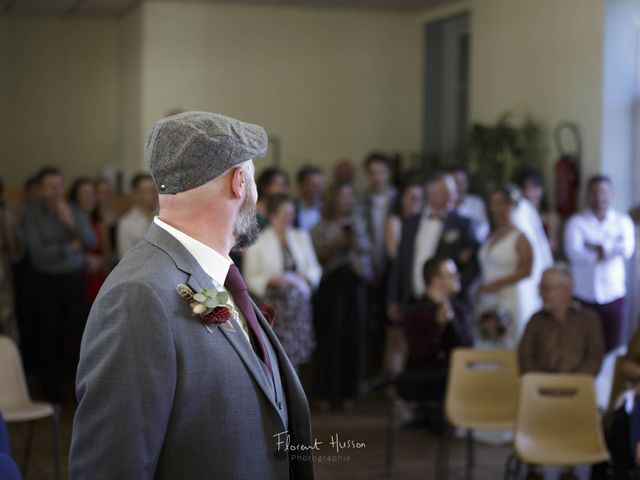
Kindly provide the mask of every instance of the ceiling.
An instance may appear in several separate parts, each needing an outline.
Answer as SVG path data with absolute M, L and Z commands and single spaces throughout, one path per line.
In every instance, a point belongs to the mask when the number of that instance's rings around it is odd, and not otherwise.
M 43 15 L 90 15 L 121 16 L 141 4 L 144 0 L 0 0 L 0 14 Z M 172 0 L 176 2 L 194 2 L 214 4 L 226 3 L 263 6 L 298 6 L 324 8 L 337 8 L 360 9 L 406 12 L 427 9 L 445 3 L 452 3 L 452 0 L 225 0 Z M 161 0 L 146 0 L 151 2 Z

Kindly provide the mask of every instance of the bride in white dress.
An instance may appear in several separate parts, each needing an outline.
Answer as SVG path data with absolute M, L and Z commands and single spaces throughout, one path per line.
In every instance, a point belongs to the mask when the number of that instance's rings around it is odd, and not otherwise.
M 480 249 L 479 256 L 482 277 L 481 294 L 478 304 L 479 308 L 478 316 L 483 312 L 501 310 L 509 320 L 506 331 L 499 339 L 478 338 L 476 344 L 482 348 L 516 348 L 528 320 L 541 307 L 537 287 L 534 282 L 528 281 L 532 273 L 533 257 L 532 246 L 524 232 L 513 225 L 512 215 L 520 197 L 520 192 L 514 185 L 504 184 L 492 192 L 489 199 L 489 208 L 493 225 L 492 232 Z

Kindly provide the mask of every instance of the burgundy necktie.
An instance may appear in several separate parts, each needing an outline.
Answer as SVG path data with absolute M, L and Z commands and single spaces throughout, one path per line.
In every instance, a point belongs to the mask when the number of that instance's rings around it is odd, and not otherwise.
M 270 372 L 272 372 L 270 361 L 264 344 L 262 340 L 261 331 L 247 288 L 238 268 L 232 264 L 229 269 L 225 282 L 225 286 L 232 296 L 236 305 L 244 315 L 250 335 L 253 348 L 256 354 L 264 363 Z

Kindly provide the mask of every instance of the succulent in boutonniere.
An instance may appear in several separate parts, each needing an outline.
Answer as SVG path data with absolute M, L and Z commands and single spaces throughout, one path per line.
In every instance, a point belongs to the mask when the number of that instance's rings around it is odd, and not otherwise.
M 194 295 L 190 304 L 193 313 L 201 317 L 206 325 L 217 324 L 223 323 L 230 319 L 235 313 L 235 308 L 229 302 L 230 298 L 228 293 L 224 291 L 218 291 L 215 289 L 202 289 L 200 292 Z
M 215 324 L 221 324 L 226 322 L 232 317 L 236 318 L 237 312 L 234 306 L 229 303 L 230 297 L 226 291 L 218 291 L 214 288 L 208 289 L 201 289 L 199 293 L 195 293 L 185 285 L 181 284 L 177 288 L 179 294 L 188 301 L 193 314 L 199 316 L 207 326 Z

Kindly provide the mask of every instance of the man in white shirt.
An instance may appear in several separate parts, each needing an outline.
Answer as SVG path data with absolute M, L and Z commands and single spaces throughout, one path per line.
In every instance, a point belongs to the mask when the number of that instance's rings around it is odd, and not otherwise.
M 364 163 L 364 167 L 368 177 L 369 187 L 365 193 L 363 201 L 364 213 L 372 243 L 372 258 L 374 270 L 374 283 L 380 281 L 385 273 L 387 260 L 384 240 L 385 224 L 391 206 L 397 194 L 395 187 L 391 183 L 392 167 L 390 158 L 381 152 L 374 152 L 367 156 Z
M 487 238 L 490 228 L 484 200 L 480 197 L 476 195 L 468 193 L 469 182 L 467 169 L 461 165 L 455 165 L 449 169 L 449 173 L 454 179 L 457 190 L 457 199 L 455 208 L 460 215 L 471 219 L 477 239 L 481 244 Z
M 131 187 L 134 200 L 134 205 L 119 221 L 117 229 L 117 249 L 119 258 L 122 258 L 127 251 L 144 238 L 158 208 L 158 193 L 152 177 L 148 174 L 144 173 L 139 173 L 134 176 L 131 182 Z
M 606 352 L 610 351 L 621 345 L 624 309 L 624 301 L 626 293 L 625 280 L 625 263 L 633 254 L 635 243 L 633 223 L 628 215 L 615 211 L 610 205 L 612 186 L 611 181 L 607 176 L 597 175 L 589 180 L 587 186 L 587 199 L 589 208 L 572 216 L 567 224 L 564 241 L 566 254 L 570 261 L 574 284 L 574 294 L 577 299 L 597 312 L 603 323 Z
M 303 230 L 310 231 L 319 221 L 321 217 L 321 213 L 322 199 L 325 187 L 324 176 L 322 170 L 317 167 L 310 165 L 306 165 L 299 170 L 297 174 L 297 182 L 299 194 L 299 199 L 296 204 L 296 217 L 295 226 Z

